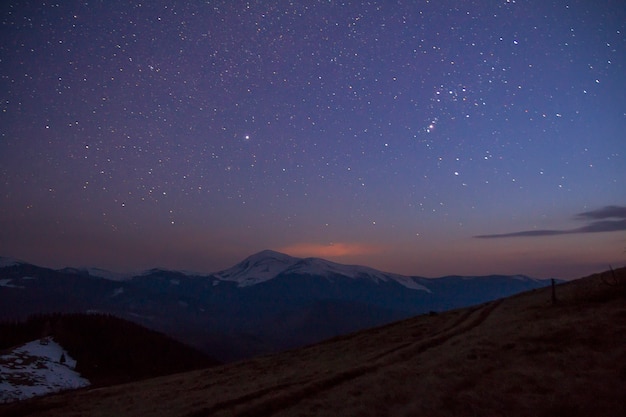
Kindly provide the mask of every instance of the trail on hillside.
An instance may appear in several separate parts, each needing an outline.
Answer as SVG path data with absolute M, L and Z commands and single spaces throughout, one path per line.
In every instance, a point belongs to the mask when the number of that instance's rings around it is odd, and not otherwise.
M 227 410 L 243 417 L 267 417 L 293 406 L 305 399 L 312 397 L 370 373 L 406 360 L 409 357 L 413 357 L 445 343 L 452 338 L 470 331 L 483 323 L 503 301 L 500 300 L 468 309 L 447 327 L 422 340 L 406 342 L 379 353 L 370 359 L 367 364 L 342 370 L 331 375 L 327 375 L 322 378 L 311 378 L 291 383 L 277 384 L 241 396 L 217 403 L 209 407 L 189 413 L 184 417 L 205 417 Z

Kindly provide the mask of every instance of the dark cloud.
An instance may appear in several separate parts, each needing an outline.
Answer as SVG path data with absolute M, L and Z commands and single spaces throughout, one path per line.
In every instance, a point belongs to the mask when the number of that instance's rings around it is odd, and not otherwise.
M 626 219 L 621 220 L 607 220 L 594 222 L 588 225 L 572 230 L 571 233 L 587 233 L 604 232 L 608 232 L 626 230 Z
M 626 206 L 606 206 L 606 207 L 599 209 L 586 212 L 580 213 L 575 217 L 578 219 L 592 219 L 596 220 L 600 219 L 617 218 L 626 219 Z
M 572 233 L 568 231 L 554 230 L 529 230 L 531 231 L 510 232 L 512 233 L 495 234 L 479 235 L 473 237 L 478 238 L 494 238 L 517 237 L 522 237 L 545 236 L 558 235 Z
M 527 237 L 548 236 L 568 234 L 591 233 L 622 231 L 626 231 L 626 206 L 607 206 L 603 208 L 577 214 L 575 218 L 579 220 L 597 220 L 579 228 L 560 230 L 532 230 L 498 234 L 476 235 L 475 238 L 495 238 L 518 237 Z

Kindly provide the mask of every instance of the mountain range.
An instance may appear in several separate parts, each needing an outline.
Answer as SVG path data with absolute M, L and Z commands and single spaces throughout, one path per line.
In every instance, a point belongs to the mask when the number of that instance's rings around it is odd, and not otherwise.
M 344 265 L 317 258 L 296 258 L 277 252 L 266 250 L 250 256 L 231 268 L 210 274 L 202 274 L 156 269 L 127 277 L 96 269 L 67 268 L 56 270 L 0 257 L 0 320 L 20 320 L 34 314 L 55 313 L 105 313 L 117 316 L 165 333 L 222 361 L 231 361 L 298 347 L 340 335 L 425 313 L 435 314 L 443 311 L 477 304 L 549 285 L 551 281 L 535 279 L 520 275 L 510 276 L 495 275 L 474 277 L 452 276 L 428 278 L 387 273 L 363 266 Z
M 547 417 L 626 416 L 626 267 L 578 279 L 550 288 L 544 288 L 473 306 L 434 314 L 426 314 L 330 339 L 301 348 L 231 363 L 114 385 L 87 388 L 0 405 L 0 415 L 25 417 L 108 416 L 130 417 L 311 416 L 382 417 L 407 416 L 469 416 Z M 143 343 L 141 348 L 126 346 L 121 351 L 142 358 L 154 349 Z M 160 353 L 147 362 L 165 362 L 182 355 Z M 84 359 L 74 355 L 68 344 L 67 350 L 77 361 L 77 371 Z M 83 346 L 84 355 L 92 352 L 92 346 Z M 98 331 L 91 325 L 79 329 Z

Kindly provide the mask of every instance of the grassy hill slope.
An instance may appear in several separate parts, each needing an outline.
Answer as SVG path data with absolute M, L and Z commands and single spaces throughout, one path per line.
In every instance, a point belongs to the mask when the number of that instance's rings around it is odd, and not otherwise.
M 426 315 L 334 339 L 302 349 L 233 364 L 111 387 L 64 394 L 28 401 L 0 409 L 0 414 L 38 416 L 234 416 L 433 416 L 607 416 L 626 415 L 626 404 L 623 395 L 626 390 L 626 268 L 610 273 L 599 274 L 557 286 L 557 304 L 552 304 L 550 288 L 533 291 L 495 302 L 434 315 Z

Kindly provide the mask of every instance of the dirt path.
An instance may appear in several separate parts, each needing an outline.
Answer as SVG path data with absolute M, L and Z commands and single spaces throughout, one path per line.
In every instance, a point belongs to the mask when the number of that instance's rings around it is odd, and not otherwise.
M 201 417 L 213 415 L 225 411 L 229 414 L 245 417 L 259 416 L 266 417 L 289 408 L 306 399 L 332 389 L 346 382 L 351 381 L 364 375 L 406 360 L 427 350 L 441 345 L 452 338 L 472 330 L 484 322 L 495 309 L 500 305 L 502 301 L 495 301 L 468 310 L 447 327 L 427 338 L 419 341 L 407 342 L 376 355 L 365 365 L 350 368 L 333 374 L 292 383 L 278 384 L 235 398 L 224 401 L 186 415 L 185 417 Z

